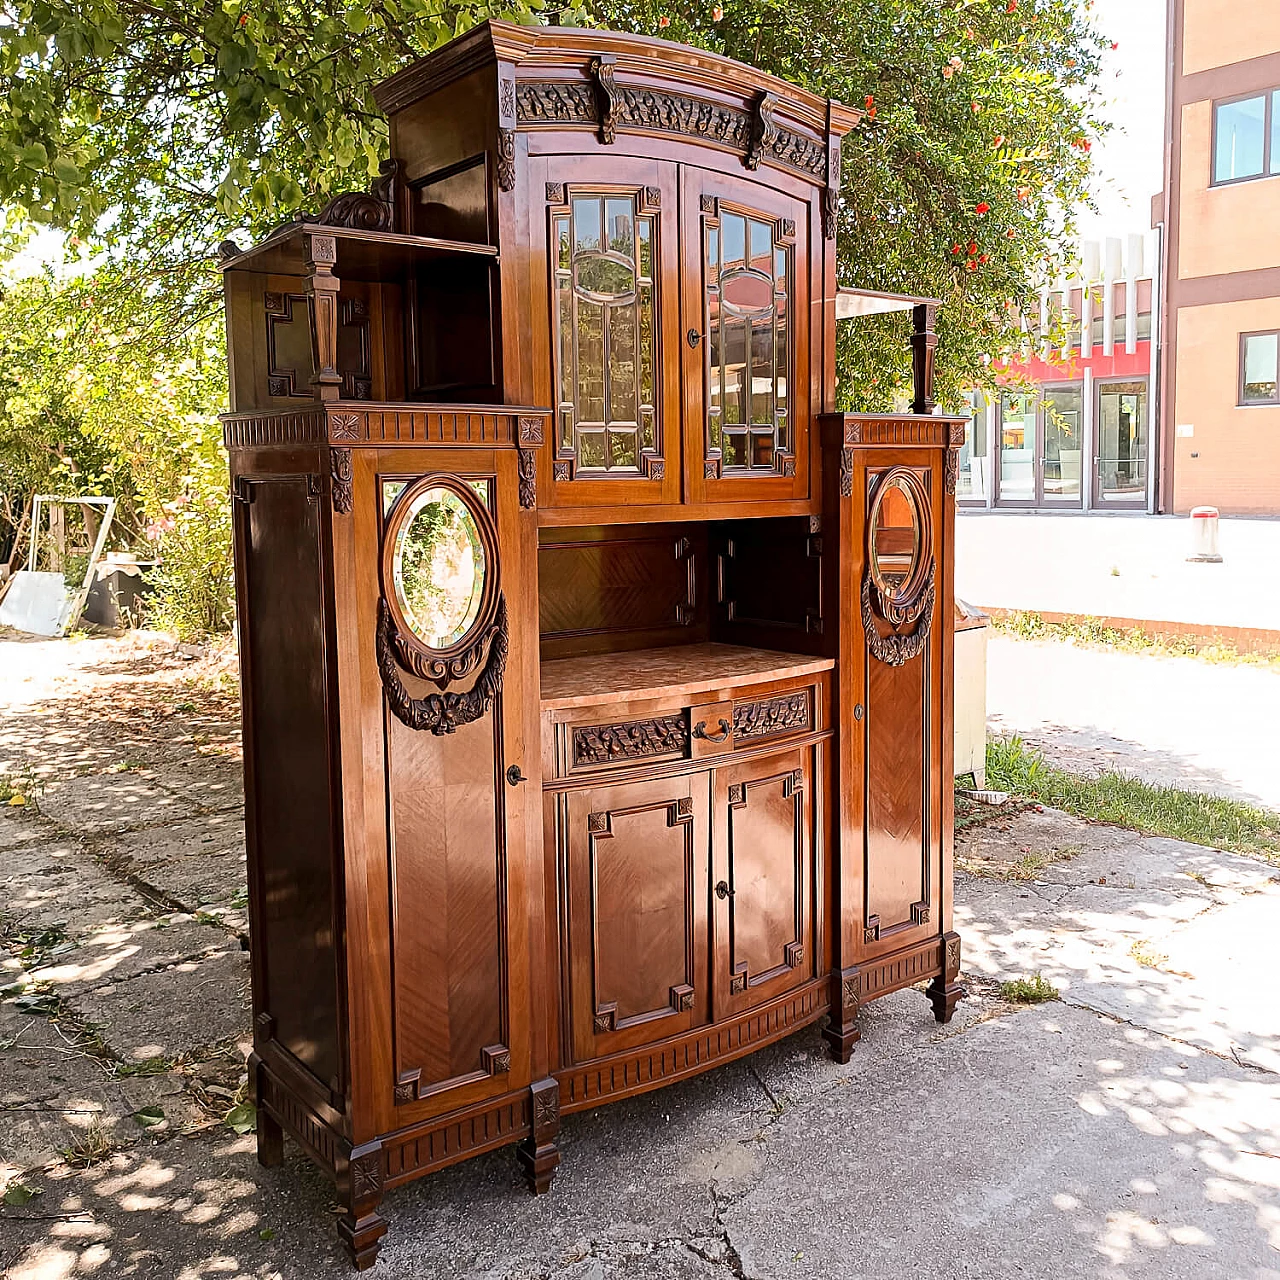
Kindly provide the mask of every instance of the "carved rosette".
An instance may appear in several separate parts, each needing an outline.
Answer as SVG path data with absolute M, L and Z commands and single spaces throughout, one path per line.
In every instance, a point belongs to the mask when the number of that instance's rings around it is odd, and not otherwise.
M 356 413 L 332 414 L 329 419 L 329 430 L 331 438 L 335 441 L 359 441 L 361 437 L 360 430 L 362 415 Z

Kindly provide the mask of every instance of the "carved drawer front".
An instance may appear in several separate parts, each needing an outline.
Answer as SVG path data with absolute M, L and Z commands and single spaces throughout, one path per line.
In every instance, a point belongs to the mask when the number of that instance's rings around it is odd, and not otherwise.
M 734 744 L 740 748 L 754 746 L 760 741 L 788 734 L 808 733 L 815 729 L 815 688 L 810 686 L 734 702 L 732 710 Z
M 593 788 L 563 798 L 561 855 L 566 865 L 568 930 L 570 940 L 569 1015 L 572 1056 L 579 1061 L 668 1036 L 706 1021 L 708 826 L 708 775 L 699 773 L 653 781 Z
M 564 726 L 570 771 L 576 772 L 610 766 L 623 767 L 645 762 L 688 758 L 690 754 L 690 724 L 688 711 L 681 708 L 647 716 L 588 725 L 572 724 Z

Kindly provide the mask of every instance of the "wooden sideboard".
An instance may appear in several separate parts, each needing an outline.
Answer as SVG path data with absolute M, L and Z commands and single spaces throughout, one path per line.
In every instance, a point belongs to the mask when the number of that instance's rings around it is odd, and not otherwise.
M 286 1131 L 336 1179 L 346 1210 L 338 1225 L 357 1267 L 371 1266 L 387 1224 L 377 1209 L 387 1189 L 481 1152 L 514 1143 L 535 1191 L 550 1187 L 561 1115 L 682 1079 L 817 1022 L 837 1059 L 848 1060 L 866 1000 L 921 981 L 943 1022 L 961 994 L 951 900 L 951 711 L 955 461 L 964 423 L 933 411 L 933 302 L 861 293 L 855 310 L 913 308 L 911 410 L 891 415 L 835 413 L 836 231 L 842 149 L 859 113 L 706 52 L 616 33 L 485 24 L 405 70 L 376 91 L 390 120 L 392 157 L 369 193 L 343 195 L 249 248 L 223 246 L 233 409 L 223 420 L 231 464 L 243 692 L 259 1159 L 278 1164 Z

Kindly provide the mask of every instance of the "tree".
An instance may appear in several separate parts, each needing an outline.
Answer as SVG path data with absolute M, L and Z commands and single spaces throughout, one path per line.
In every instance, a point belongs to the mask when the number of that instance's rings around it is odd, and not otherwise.
M 133 281 L 145 269 L 157 324 L 182 327 L 216 307 L 207 260 L 214 245 L 236 226 L 256 233 L 337 190 L 363 186 L 386 151 L 386 132 L 369 92 L 379 79 L 487 16 L 534 21 L 530 0 L 491 5 L 425 0 L 325 0 L 305 7 L 286 0 L 9 0 L 0 34 L 0 77 L 8 100 L 0 119 L 0 202 L 115 249 Z M 842 282 L 937 296 L 944 301 L 938 389 L 952 401 L 983 370 L 981 359 L 1016 340 L 1019 310 L 1062 257 L 1075 210 L 1086 198 L 1091 143 L 1104 127 L 1093 107 L 1104 41 L 1088 25 L 1089 0 L 754 0 L 750 6 L 667 7 L 666 0 L 573 0 L 560 19 L 658 34 L 723 51 L 862 108 L 867 117 L 847 142 L 840 247 Z M 843 326 L 839 356 L 843 396 L 867 407 L 891 402 L 904 373 L 902 322 L 890 319 Z

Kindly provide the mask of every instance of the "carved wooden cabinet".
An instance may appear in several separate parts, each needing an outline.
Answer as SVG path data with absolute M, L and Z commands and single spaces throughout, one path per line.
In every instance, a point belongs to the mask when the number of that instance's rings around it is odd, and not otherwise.
M 816 1022 L 841 1060 L 850 1054 L 863 1001 L 924 979 L 942 1021 L 958 999 L 959 940 L 951 930 L 950 716 L 955 459 L 963 425 L 932 410 L 933 303 L 837 289 L 834 255 L 842 145 L 856 164 L 857 112 L 703 51 L 603 32 L 481 26 L 379 87 L 392 153 L 369 193 L 343 195 L 247 249 L 224 245 L 232 408 L 223 421 L 231 462 L 243 691 L 259 1158 L 278 1163 L 286 1131 L 336 1178 L 346 1210 L 338 1226 L 360 1268 L 376 1259 L 386 1190 L 480 1152 L 515 1143 L 533 1189 L 549 1189 L 562 1115 L 682 1078 Z M 912 307 L 915 381 L 912 411 L 890 416 L 834 414 L 836 308 L 857 314 Z

